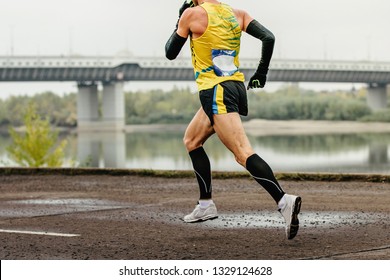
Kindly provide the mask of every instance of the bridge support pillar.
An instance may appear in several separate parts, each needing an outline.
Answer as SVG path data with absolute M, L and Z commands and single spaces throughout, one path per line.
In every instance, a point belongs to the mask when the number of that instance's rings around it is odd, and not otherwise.
M 124 84 L 123 82 L 113 82 L 109 83 L 103 83 L 102 110 L 102 124 L 106 127 L 112 130 L 123 130 L 125 125 L 125 101 L 124 94 L 123 90 Z
M 378 110 L 383 109 L 387 107 L 387 85 L 385 84 L 370 84 L 368 88 L 367 97 L 367 103 L 369 107 L 373 110 Z
M 77 115 L 78 127 L 79 129 L 88 128 L 90 124 L 99 121 L 99 114 L 98 89 L 97 84 L 94 83 L 90 84 L 78 84 L 77 109 Z
M 95 83 L 87 84 L 80 83 L 78 87 L 77 110 L 78 130 L 97 131 L 123 131 L 125 124 L 125 101 L 123 89 L 125 83 L 121 82 L 103 83 L 102 99 L 101 97 L 102 108 L 99 111 L 99 101 L 98 88 Z

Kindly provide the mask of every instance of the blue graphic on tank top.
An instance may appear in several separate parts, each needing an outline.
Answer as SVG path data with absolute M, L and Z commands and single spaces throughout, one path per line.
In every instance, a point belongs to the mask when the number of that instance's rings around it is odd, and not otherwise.
M 216 49 L 212 50 L 212 59 L 214 66 L 214 71 L 217 76 L 231 76 L 236 72 L 238 71 L 238 67 L 234 64 L 234 60 L 238 53 L 234 50 L 214 50 Z

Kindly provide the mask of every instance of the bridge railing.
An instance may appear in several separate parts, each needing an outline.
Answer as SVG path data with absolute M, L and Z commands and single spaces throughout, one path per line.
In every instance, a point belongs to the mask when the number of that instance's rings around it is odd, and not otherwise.
M 192 68 L 191 58 L 187 57 L 180 57 L 175 60 L 170 61 L 163 57 L 132 57 L 98 56 L 0 56 L 0 68 L 89 68 L 93 67 L 114 68 L 124 64 L 137 64 L 141 67 L 146 68 Z M 321 60 L 304 60 L 282 59 L 273 59 L 270 66 L 271 69 L 280 70 L 317 70 L 340 71 L 365 71 L 390 72 L 390 62 L 361 61 Z M 240 58 L 240 67 L 244 69 L 255 69 L 258 64 L 258 58 Z

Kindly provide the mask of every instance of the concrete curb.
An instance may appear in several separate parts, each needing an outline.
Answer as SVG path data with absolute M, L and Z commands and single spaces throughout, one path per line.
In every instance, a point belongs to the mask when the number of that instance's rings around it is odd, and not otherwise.
M 139 176 L 152 177 L 175 178 L 193 178 L 194 175 L 193 171 L 187 170 L 159 170 L 137 169 L 121 169 L 99 168 L 37 168 L 15 167 L 0 167 L 0 176 L 29 175 L 58 175 L 71 176 L 88 175 L 119 176 Z M 354 181 L 375 182 L 390 183 L 390 175 L 386 174 L 366 174 L 318 173 L 286 173 L 276 172 L 275 175 L 278 180 L 293 181 Z M 222 172 L 216 171 L 212 173 L 212 178 L 219 179 L 250 178 L 249 174 L 245 171 L 241 172 Z

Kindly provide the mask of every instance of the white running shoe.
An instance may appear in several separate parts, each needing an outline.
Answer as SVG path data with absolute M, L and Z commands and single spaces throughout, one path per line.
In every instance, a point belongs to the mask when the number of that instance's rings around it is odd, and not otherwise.
M 214 203 L 211 203 L 208 207 L 204 208 L 200 208 L 200 204 L 197 205 L 191 214 L 185 216 L 184 218 L 184 222 L 188 223 L 201 222 L 208 220 L 217 218 L 218 216 L 216 207 Z
M 284 209 L 279 209 L 280 212 L 284 218 L 286 223 L 286 235 L 288 239 L 292 239 L 297 235 L 299 227 L 299 224 L 298 215 L 300 211 L 301 203 L 301 197 L 287 194 L 285 194 L 285 204 L 283 208 Z

